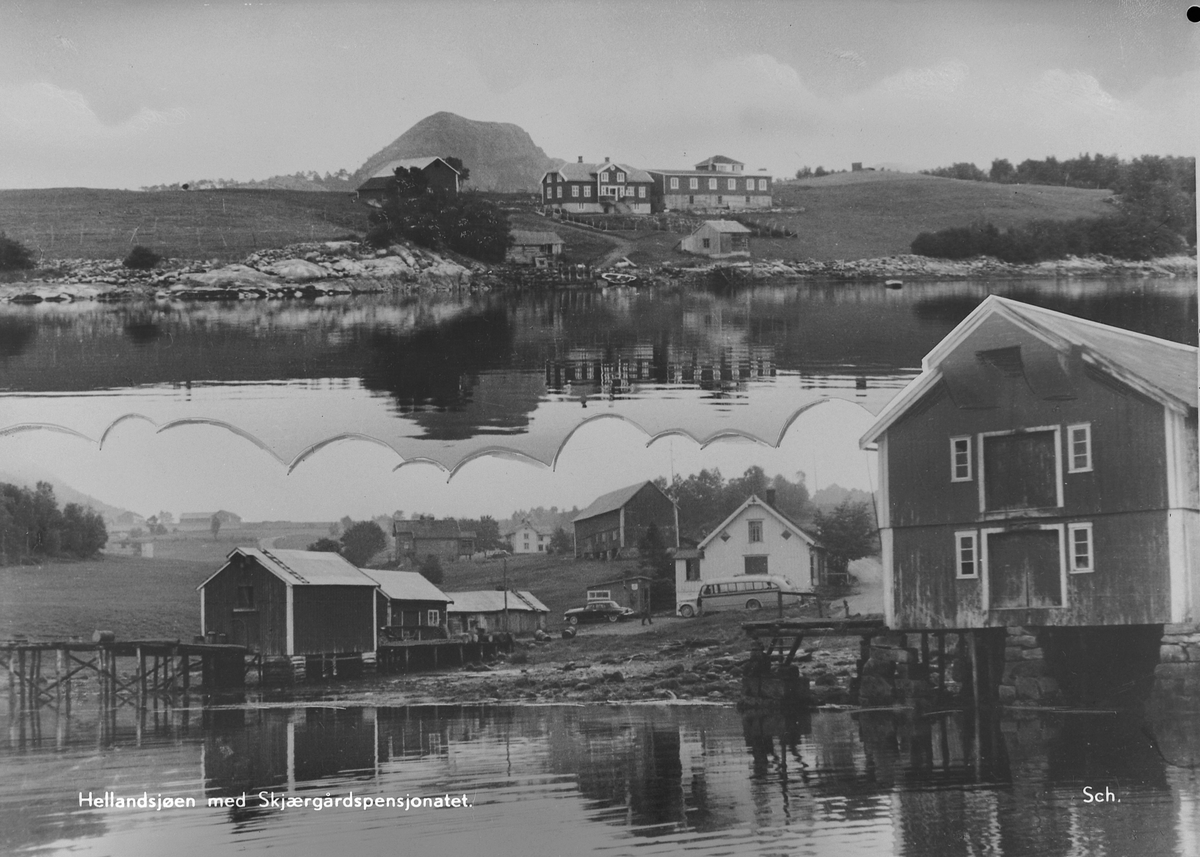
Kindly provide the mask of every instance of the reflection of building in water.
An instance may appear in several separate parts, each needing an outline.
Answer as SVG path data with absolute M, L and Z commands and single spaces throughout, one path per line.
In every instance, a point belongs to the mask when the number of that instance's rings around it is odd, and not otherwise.
M 741 385 L 750 381 L 774 377 L 776 373 L 773 345 L 752 346 L 743 342 L 713 347 L 662 346 L 640 343 L 625 347 L 574 347 L 562 356 L 548 360 L 546 366 L 546 384 L 549 389 L 560 391 L 583 387 L 602 396 L 620 396 L 631 392 L 635 384 L 644 383 L 689 385 L 708 390 Z

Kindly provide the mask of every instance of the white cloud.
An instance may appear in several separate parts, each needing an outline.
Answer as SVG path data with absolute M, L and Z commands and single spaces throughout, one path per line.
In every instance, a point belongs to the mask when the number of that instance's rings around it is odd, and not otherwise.
M 1042 105 L 1053 110 L 1065 108 L 1078 113 L 1111 116 L 1120 110 L 1121 104 L 1102 88 L 1098 80 L 1093 76 L 1080 71 L 1067 72 L 1061 69 L 1049 69 L 1032 85 L 1032 93 Z
M 178 125 L 186 121 L 189 115 L 181 108 L 160 111 L 143 108 L 129 119 L 117 124 L 106 124 L 97 115 L 83 95 L 77 91 L 60 87 L 48 82 L 42 81 L 0 87 L 0 134 L 18 134 L 27 142 L 37 139 L 51 141 L 102 139 L 110 140 L 125 139 L 158 127 Z
M 923 68 L 910 68 L 884 79 L 879 86 L 882 90 L 893 96 L 900 96 L 923 100 L 932 99 L 945 101 L 950 99 L 960 92 L 968 78 L 969 70 L 967 64 L 955 59 L 944 61 L 935 66 Z

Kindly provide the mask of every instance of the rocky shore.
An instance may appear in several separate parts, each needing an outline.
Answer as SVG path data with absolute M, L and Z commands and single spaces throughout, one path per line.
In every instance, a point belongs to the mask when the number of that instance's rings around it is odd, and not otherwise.
M 352 240 L 300 244 L 255 252 L 238 263 L 168 259 L 149 271 L 126 268 L 116 260 L 61 259 L 45 262 L 29 280 L 0 284 L 0 302 L 28 303 L 144 299 L 175 300 L 232 300 L 339 295 L 397 290 L 494 289 L 510 284 L 555 286 L 564 281 L 554 270 L 460 263 L 424 249 L 397 244 L 378 250 Z M 749 261 L 664 265 L 653 268 L 621 266 L 620 271 L 637 276 L 637 285 L 665 284 L 722 276 L 736 280 L 801 279 L 902 283 L 959 279 L 984 279 L 1126 277 L 1196 278 L 1197 258 L 1181 255 L 1146 261 L 1132 261 L 1103 257 L 1076 257 L 1027 265 L 1011 264 L 987 257 L 952 262 L 908 254 L 871 259 L 844 261 Z
M 133 270 L 114 260 L 63 259 L 45 262 L 28 281 L 0 284 L 0 301 L 25 303 L 142 299 L 218 300 L 310 297 L 403 289 L 422 290 L 470 287 L 473 275 L 486 269 L 481 265 L 470 268 L 435 253 L 397 243 L 379 251 L 352 240 L 296 244 L 284 248 L 257 251 L 239 263 L 227 264 L 214 260 L 206 261 L 166 259 L 150 270 Z

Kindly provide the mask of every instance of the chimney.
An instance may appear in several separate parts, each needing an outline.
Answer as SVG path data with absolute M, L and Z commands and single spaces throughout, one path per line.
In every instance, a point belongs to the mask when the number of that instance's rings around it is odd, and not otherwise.
M 776 503 L 776 489 L 772 488 L 766 488 L 766 504 L 774 510 Z
M 606 164 L 610 162 L 610 158 L 607 156 L 605 156 L 604 161 Z
M 583 163 L 583 159 L 582 156 L 578 156 L 578 163 L 581 164 Z

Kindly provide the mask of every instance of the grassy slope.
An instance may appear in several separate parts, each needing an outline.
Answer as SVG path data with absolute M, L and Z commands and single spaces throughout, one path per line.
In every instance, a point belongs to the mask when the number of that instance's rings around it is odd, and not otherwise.
M 988 220 L 1001 228 L 1035 219 L 1063 219 L 1104 216 L 1113 213 L 1113 206 L 1103 201 L 1112 195 L 1110 191 L 1027 185 L 997 185 L 912 174 L 866 172 L 776 183 L 775 205 L 792 210 L 754 215 L 755 220 L 794 230 L 798 237 L 786 239 L 753 238 L 751 245 L 755 259 L 820 260 L 873 258 L 910 252 L 910 243 L 920 232 L 967 225 L 978 219 Z M 630 260 L 644 264 L 695 259 L 673 249 L 683 235 L 668 233 L 643 233 Z
M 40 255 L 53 258 L 123 258 L 135 243 L 147 246 L 165 257 L 238 260 L 255 250 L 304 241 L 327 240 L 365 231 L 368 210 L 345 194 L 273 190 L 230 190 L 158 193 L 82 188 L 0 190 L 0 230 L 25 244 Z

